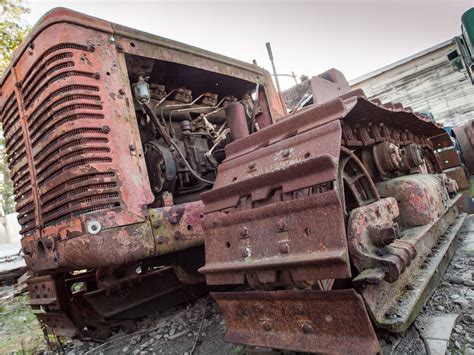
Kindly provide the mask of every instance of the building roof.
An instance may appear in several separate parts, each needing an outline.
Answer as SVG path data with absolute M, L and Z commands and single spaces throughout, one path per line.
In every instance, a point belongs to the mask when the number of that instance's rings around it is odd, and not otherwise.
M 434 46 L 417 53 L 405 58 L 383 67 L 351 80 L 348 82 L 351 86 L 359 83 L 376 76 L 388 71 L 399 66 L 416 59 L 430 53 L 447 46 L 453 43 L 455 39 L 450 39 Z

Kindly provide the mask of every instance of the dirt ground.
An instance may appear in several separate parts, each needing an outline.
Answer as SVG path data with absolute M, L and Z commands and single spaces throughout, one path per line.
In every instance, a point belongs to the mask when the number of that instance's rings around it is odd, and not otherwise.
M 63 345 L 64 353 L 71 354 L 187 354 L 234 354 L 255 353 L 256 349 L 252 349 L 227 343 L 223 339 L 226 329 L 225 322 L 217 306 L 210 297 L 204 297 L 191 304 L 176 307 L 147 317 L 138 322 L 137 331 L 131 334 L 117 333 L 106 343 L 99 343 L 64 340 Z M 458 235 L 458 248 L 441 282 L 421 313 L 414 326 L 404 333 L 397 335 L 379 332 L 383 354 L 426 354 L 423 332 L 424 326 L 420 318 L 448 314 L 458 315 L 449 342 L 448 354 L 474 354 L 474 216 L 470 216 Z M 39 353 L 46 351 L 46 344 L 38 323 L 27 305 L 28 296 L 2 298 L 0 289 L 0 354 L 21 351 Z

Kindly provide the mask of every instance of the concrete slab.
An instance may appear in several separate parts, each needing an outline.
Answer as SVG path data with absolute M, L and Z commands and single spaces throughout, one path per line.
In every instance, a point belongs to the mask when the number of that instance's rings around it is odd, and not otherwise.
M 21 249 L 21 245 L 20 242 L 13 242 L 15 243 L 0 244 L 0 273 L 2 273 L 10 271 L 21 268 L 26 266 L 25 262 L 22 256 L 18 255 Z
M 450 336 L 456 320 L 459 314 L 445 314 L 438 316 L 431 316 L 419 317 L 416 322 L 418 326 L 424 337 L 428 340 L 438 340 L 449 341 Z
M 0 244 L 0 261 L 4 258 L 18 254 L 21 249 L 21 243 L 19 242 L 12 242 L 14 243 L 10 243 Z
M 444 340 L 428 339 L 427 338 L 427 342 L 430 349 L 431 354 L 434 355 L 445 355 L 448 347 L 448 341 Z

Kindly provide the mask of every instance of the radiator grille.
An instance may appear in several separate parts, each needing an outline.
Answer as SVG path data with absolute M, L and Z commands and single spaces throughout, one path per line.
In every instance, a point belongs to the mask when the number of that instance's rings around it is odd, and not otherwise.
M 61 43 L 46 50 L 35 60 L 18 85 L 24 109 L 26 114 L 22 129 L 18 104 L 14 93 L 6 100 L 1 113 L 11 176 L 14 183 L 17 208 L 22 229 L 20 234 L 30 234 L 37 228 L 50 226 L 62 221 L 91 212 L 120 207 L 121 201 L 118 179 L 113 164 L 113 154 L 110 144 L 110 128 L 104 124 L 105 118 L 103 104 L 103 84 L 98 73 L 87 70 L 87 66 L 83 65 L 84 55 L 94 51 L 93 47 L 72 43 Z M 27 148 L 23 134 L 24 129 L 28 130 L 29 142 Z M 28 165 L 27 150 L 31 148 L 32 164 Z M 32 191 L 32 173 L 37 187 Z
M 26 155 L 26 151 L 20 119 L 18 105 L 14 91 L 8 98 L 5 103 L 1 114 L 1 118 L 5 140 L 5 146 L 8 159 L 8 166 L 13 184 L 15 199 L 19 216 L 18 218 L 22 228 L 21 233 L 23 234 L 34 231 L 37 227 L 35 217 L 35 206 L 31 184 L 31 178 Z

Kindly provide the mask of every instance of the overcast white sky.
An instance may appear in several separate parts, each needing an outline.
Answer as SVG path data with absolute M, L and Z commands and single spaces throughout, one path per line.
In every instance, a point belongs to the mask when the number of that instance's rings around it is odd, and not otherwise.
M 278 72 L 314 75 L 333 67 L 342 71 L 348 79 L 352 79 L 406 57 L 454 37 L 460 33 L 460 21 L 462 13 L 474 5 L 474 0 L 352 0 L 276 1 L 267 0 L 253 1 L 171 1 L 65 0 L 29 0 L 32 12 L 24 18 L 33 25 L 45 12 L 54 7 L 63 6 L 101 18 L 189 44 L 249 62 L 255 58 L 260 66 L 271 69 L 264 42 L 271 42 Z M 281 79 L 283 88 L 292 85 L 291 79 Z

